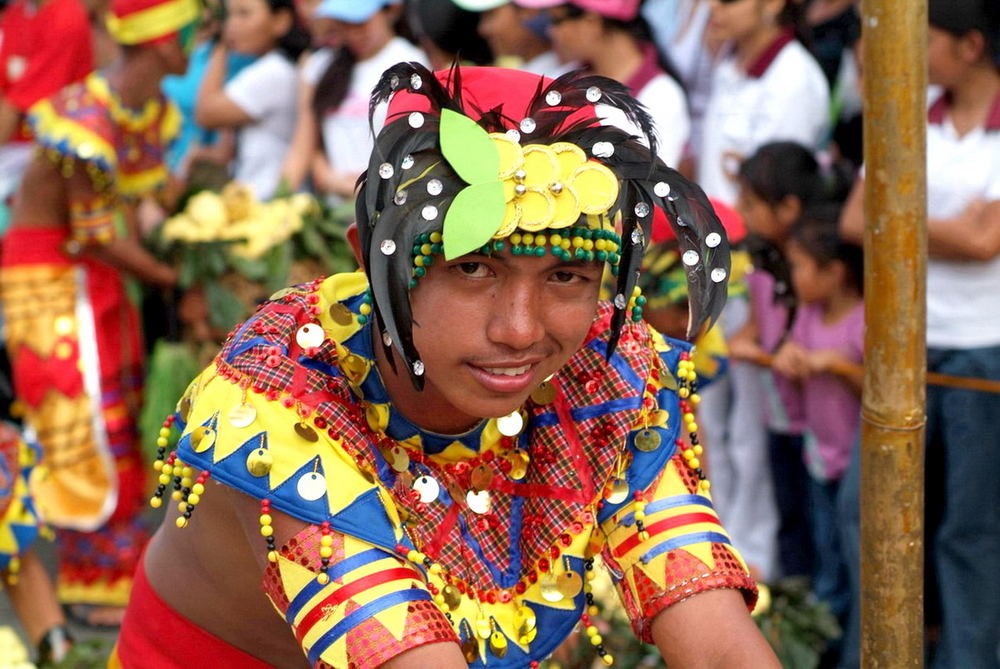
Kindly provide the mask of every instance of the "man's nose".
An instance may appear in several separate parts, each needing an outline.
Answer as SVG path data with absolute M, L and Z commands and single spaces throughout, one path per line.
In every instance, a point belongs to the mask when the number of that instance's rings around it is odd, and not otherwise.
M 487 335 L 492 342 L 517 350 L 527 349 L 541 341 L 545 336 L 544 313 L 541 296 L 529 286 L 508 285 L 507 289 L 498 296 L 489 323 Z

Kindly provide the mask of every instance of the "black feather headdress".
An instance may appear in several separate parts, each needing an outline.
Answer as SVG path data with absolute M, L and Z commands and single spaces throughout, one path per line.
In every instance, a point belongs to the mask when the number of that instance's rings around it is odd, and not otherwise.
M 523 146 L 571 143 L 586 153 L 586 159 L 604 165 L 618 182 L 617 196 L 602 217 L 606 221 L 620 215 L 620 254 L 609 353 L 613 352 L 627 315 L 627 302 L 636 285 L 645 245 L 652 237 L 654 219 L 661 210 L 676 236 L 689 283 L 689 337 L 717 318 L 724 304 L 730 261 L 725 231 L 701 189 L 656 158 L 654 129 L 649 115 L 620 82 L 572 72 L 553 80 L 519 71 L 455 67 L 436 75 L 417 63 L 400 63 L 386 71 L 371 95 L 370 120 L 379 106 L 391 99 L 385 124 L 377 137 L 368 170 L 360 177 L 356 211 L 364 266 L 370 283 L 373 311 L 387 347 L 394 346 L 406 365 L 416 388 L 423 388 L 423 366 L 412 339 L 412 313 L 409 298 L 414 269 L 410 252 L 418 238 L 442 232 L 449 209 L 469 183 L 460 167 L 450 164 L 442 148 L 441 123 L 453 112 L 472 120 L 487 133 L 504 133 Z M 638 137 L 618 127 L 600 124 L 600 106 L 618 109 L 642 135 Z

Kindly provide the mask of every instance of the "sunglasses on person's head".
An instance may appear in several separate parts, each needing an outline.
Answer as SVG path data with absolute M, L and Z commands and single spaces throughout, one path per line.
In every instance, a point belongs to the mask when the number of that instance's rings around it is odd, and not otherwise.
M 557 26 L 566 21 L 578 19 L 584 15 L 584 11 L 578 7 L 571 5 L 566 5 L 555 11 L 549 10 L 548 14 L 549 18 L 549 22 L 551 26 Z

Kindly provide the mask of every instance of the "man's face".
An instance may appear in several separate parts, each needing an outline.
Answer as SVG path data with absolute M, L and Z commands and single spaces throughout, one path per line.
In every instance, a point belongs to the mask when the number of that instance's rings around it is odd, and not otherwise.
M 483 418 L 507 415 L 519 407 L 539 384 L 562 367 L 580 347 L 595 317 L 602 263 L 565 262 L 553 256 L 514 256 L 506 251 L 495 256 L 467 255 L 447 263 L 439 258 L 410 294 L 414 317 L 413 338 L 425 367 L 426 386 L 419 399 L 420 412 L 433 422 L 422 426 L 441 431 L 466 429 Z M 421 424 L 420 416 L 410 416 Z

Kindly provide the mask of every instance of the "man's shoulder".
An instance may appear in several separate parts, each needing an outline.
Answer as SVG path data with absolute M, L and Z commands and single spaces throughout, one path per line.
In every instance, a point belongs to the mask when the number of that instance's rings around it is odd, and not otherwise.
M 84 80 L 71 83 L 50 97 L 39 101 L 28 110 L 27 117 L 32 133 L 39 145 L 66 158 L 73 158 L 97 165 L 102 171 L 113 172 L 118 161 L 114 145 L 114 127 L 106 95 L 101 95 L 106 82 L 95 74 Z

